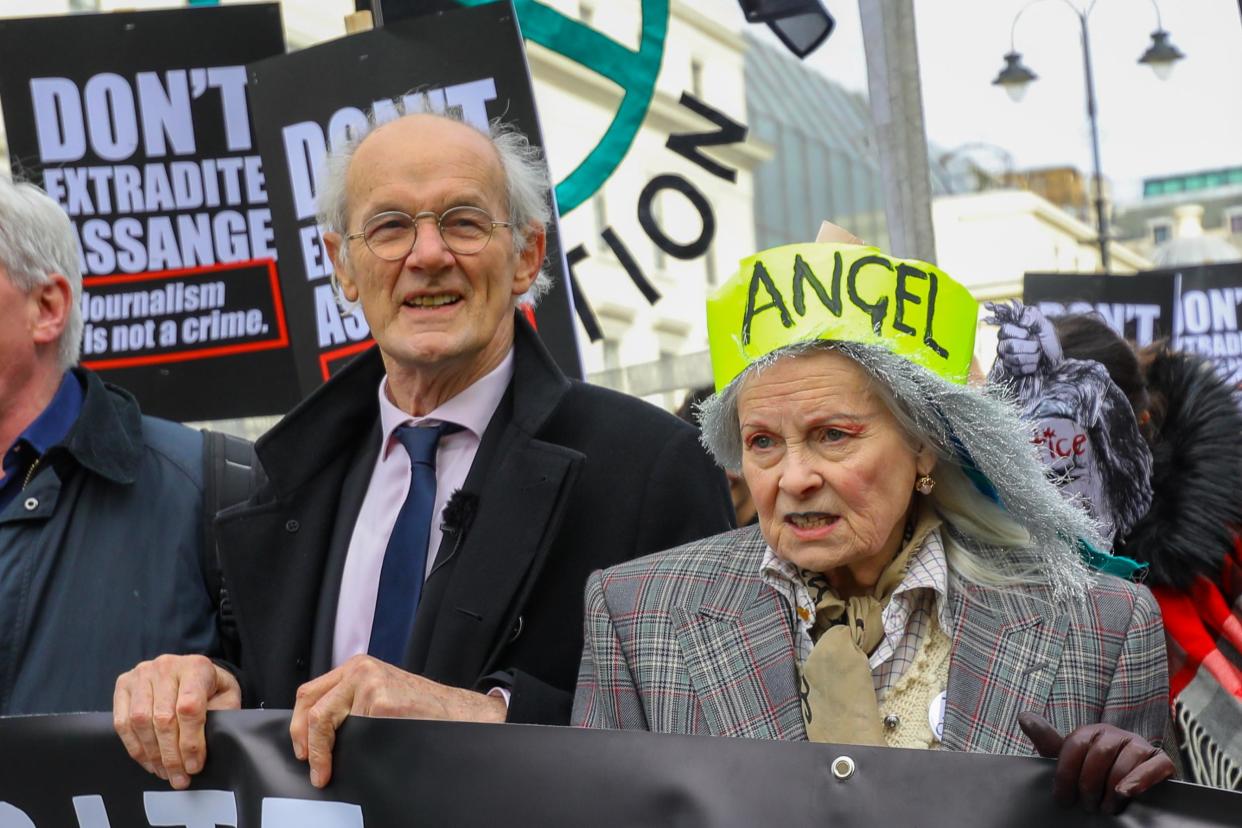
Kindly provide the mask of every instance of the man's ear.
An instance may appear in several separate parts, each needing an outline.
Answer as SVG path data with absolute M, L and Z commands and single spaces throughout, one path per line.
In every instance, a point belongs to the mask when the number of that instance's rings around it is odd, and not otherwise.
M 526 237 L 526 246 L 518 256 L 518 260 L 513 287 L 513 295 L 518 296 L 526 292 L 534 282 L 542 267 L 546 254 L 546 230 L 541 224 L 532 223 Z
M 343 261 L 344 249 L 342 245 L 343 237 L 334 231 L 324 232 L 322 238 L 338 284 L 343 298 L 350 302 L 358 302 L 358 290 L 353 278 L 351 269 L 347 262 Z
M 68 326 L 72 308 L 72 288 L 67 277 L 58 273 L 49 274 L 47 281 L 34 287 L 29 294 L 31 311 L 30 328 L 33 341 L 37 346 L 57 343 Z

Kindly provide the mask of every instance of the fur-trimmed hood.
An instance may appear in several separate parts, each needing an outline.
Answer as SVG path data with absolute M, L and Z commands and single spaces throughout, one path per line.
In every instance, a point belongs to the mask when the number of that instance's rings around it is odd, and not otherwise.
M 1230 387 L 1220 378 L 1211 362 L 1203 357 L 1156 347 L 1142 354 L 1152 405 L 1153 500 L 1150 508 L 1117 547 L 1120 552 L 1150 565 L 1149 583 L 1186 589 L 1198 574 L 1217 582 L 1223 562 L 1233 543 L 1234 530 L 1242 524 L 1242 411 Z

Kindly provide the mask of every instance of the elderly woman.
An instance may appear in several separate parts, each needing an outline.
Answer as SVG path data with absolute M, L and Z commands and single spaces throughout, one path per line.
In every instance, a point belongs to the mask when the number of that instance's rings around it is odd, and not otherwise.
M 759 523 L 593 574 L 587 586 L 585 644 L 573 721 L 591 727 L 1015 754 L 1061 755 L 1057 794 L 1111 811 L 1173 771 L 1158 747 L 1167 722 L 1167 681 L 1160 614 L 1147 590 L 1084 567 L 1080 540 L 1099 545 L 1095 526 L 1047 481 L 1012 407 L 965 385 L 978 308 L 965 290 L 935 268 L 855 245 L 794 245 L 753 256 L 709 304 L 709 330 L 718 393 L 701 407 L 705 442 L 723 467 L 741 471 L 758 507 Z

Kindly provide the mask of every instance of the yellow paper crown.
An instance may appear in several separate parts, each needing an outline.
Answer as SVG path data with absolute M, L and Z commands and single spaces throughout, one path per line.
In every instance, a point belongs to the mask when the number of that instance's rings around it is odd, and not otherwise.
M 722 390 L 753 361 L 783 346 L 816 338 L 881 345 L 955 383 L 966 384 L 974 343 L 978 306 L 967 290 L 938 268 L 920 261 L 893 258 L 870 246 L 829 243 L 803 243 L 768 249 L 741 261 L 740 269 L 708 299 L 708 331 L 716 390 Z

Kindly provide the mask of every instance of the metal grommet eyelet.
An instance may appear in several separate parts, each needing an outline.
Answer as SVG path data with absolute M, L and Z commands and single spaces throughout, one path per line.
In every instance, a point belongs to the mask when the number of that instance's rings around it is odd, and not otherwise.
M 883 725 L 886 730 L 893 731 L 899 727 L 901 723 L 900 717 L 894 714 L 887 714 L 883 720 Z
M 24 508 L 28 511 L 33 511 L 38 507 L 39 503 L 38 499 L 33 497 L 28 497 L 24 502 Z
M 856 769 L 855 761 L 850 756 L 840 756 L 833 760 L 831 764 L 831 771 L 834 777 L 840 781 L 845 781 L 853 775 Z

